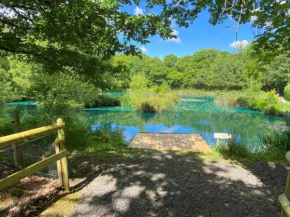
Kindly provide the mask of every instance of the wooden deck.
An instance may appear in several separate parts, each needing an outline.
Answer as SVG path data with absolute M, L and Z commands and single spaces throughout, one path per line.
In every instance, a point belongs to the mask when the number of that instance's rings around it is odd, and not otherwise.
M 129 147 L 136 148 L 150 149 L 173 150 L 185 151 L 200 152 L 210 152 L 212 151 L 208 144 L 205 141 L 200 134 L 188 133 L 137 133 L 137 134 L 129 145 Z

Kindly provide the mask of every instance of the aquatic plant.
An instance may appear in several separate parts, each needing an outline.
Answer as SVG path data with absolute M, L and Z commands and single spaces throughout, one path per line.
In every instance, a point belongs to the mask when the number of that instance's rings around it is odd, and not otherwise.
M 281 133 L 281 132 L 276 133 L 273 135 L 269 135 L 267 134 L 262 137 L 262 148 L 263 152 L 272 152 L 275 154 L 283 154 L 290 150 L 290 130 L 288 130 L 286 131 Z
M 290 113 L 287 109 L 287 111 L 283 113 L 283 119 L 287 127 L 288 125 L 289 127 L 290 121 Z
M 225 156 L 232 157 L 239 157 L 244 158 L 249 157 L 251 153 L 244 142 L 245 141 L 239 140 L 234 136 L 232 139 L 228 140 L 228 142 L 222 142 L 218 151 L 223 155 Z
M 116 145 L 123 145 L 125 144 L 124 139 L 124 129 L 117 126 L 114 127 L 112 124 L 103 122 L 103 123 L 96 127 L 92 132 L 92 137 L 94 141 L 99 142 L 106 143 L 110 143 Z

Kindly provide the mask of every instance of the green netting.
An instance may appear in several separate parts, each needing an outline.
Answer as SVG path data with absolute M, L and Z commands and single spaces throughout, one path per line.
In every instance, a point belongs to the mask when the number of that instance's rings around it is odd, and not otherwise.
M 57 137 L 57 132 L 47 135 L 25 142 L 17 144 L 18 150 L 22 153 L 23 159 L 23 164 L 24 168 L 25 168 L 50 156 L 55 154 L 55 150 L 54 143 Z M 6 177 L 8 175 L 15 172 L 14 160 L 13 155 L 13 150 L 12 145 L 8 147 L 0 150 L 0 178 Z M 57 177 L 56 165 L 54 164 L 42 170 L 37 173 L 38 175 L 53 178 Z

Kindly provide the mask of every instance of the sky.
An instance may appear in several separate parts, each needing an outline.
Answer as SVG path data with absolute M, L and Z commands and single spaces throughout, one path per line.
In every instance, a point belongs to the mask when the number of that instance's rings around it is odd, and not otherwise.
M 142 51 L 145 54 L 151 57 L 158 57 L 162 59 L 169 54 L 173 54 L 179 57 L 182 57 L 186 55 L 191 55 L 198 51 L 202 49 L 209 49 L 214 48 L 223 51 L 233 52 L 237 44 L 240 45 L 245 45 L 254 39 L 255 36 L 252 29 L 251 24 L 240 25 L 238 29 L 238 40 L 236 43 L 236 29 L 230 28 L 229 27 L 233 27 L 237 25 L 237 23 L 230 19 L 224 24 L 214 26 L 209 23 L 209 19 L 210 15 L 207 11 L 202 11 L 199 15 L 197 19 L 187 28 L 180 28 L 176 25 L 173 25 L 172 27 L 178 38 L 165 41 L 159 37 L 155 36 L 149 39 L 151 42 L 145 45 L 136 44 Z M 123 9 L 129 13 L 135 14 L 142 13 L 142 5 L 138 6 L 128 6 Z

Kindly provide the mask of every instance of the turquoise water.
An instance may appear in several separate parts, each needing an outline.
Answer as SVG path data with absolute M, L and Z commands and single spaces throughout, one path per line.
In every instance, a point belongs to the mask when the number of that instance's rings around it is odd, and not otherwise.
M 268 115 L 263 115 L 261 112 L 233 106 L 219 105 L 216 104 L 213 97 L 205 96 L 182 96 L 182 101 L 176 105 L 174 112 L 150 113 L 141 113 L 134 111 L 129 107 L 94 108 L 85 110 L 91 118 L 91 123 L 93 127 L 98 127 L 102 123 L 109 123 L 113 128 L 116 127 L 122 128 L 124 131 L 125 140 L 129 143 L 138 132 L 192 133 L 200 133 L 203 137 L 212 147 L 216 145 L 216 141 L 213 137 L 213 133 L 234 133 L 238 140 L 244 140 L 253 151 L 259 151 L 260 140 L 265 133 L 272 133 L 275 126 L 284 125 L 282 118 Z
M 101 123 L 109 124 L 113 128 L 118 127 L 124 129 L 124 136 L 127 143 L 131 141 L 138 132 L 156 132 L 179 133 L 197 133 L 201 134 L 208 144 L 214 147 L 217 141 L 213 138 L 213 133 L 230 133 L 235 135 L 237 139 L 245 141 L 253 151 L 258 151 L 261 138 L 266 133 L 271 133 L 276 126 L 285 125 L 282 118 L 268 115 L 264 115 L 260 112 L 234 106 L 220 105 L 216 104 L 214 98 L 209 96 L 190 96 L 181 96 L 181 102 L 177 104 L 172 112 L 150 113 L 140 113 L 134 110 L 130 107 L 109 107 L 85 109 L 84 111 L 89 117 L 90 123 L 93 128 L 100 126 Z M 32 107 L 34 104 L 31 102 L 28 103 L 20 102 L 20 104 L 14 103 L 11 105 L 16 106 L 29 108 L 26 112 L 33 112 Z M 118 95 L 114 93 L 113 96 Z

